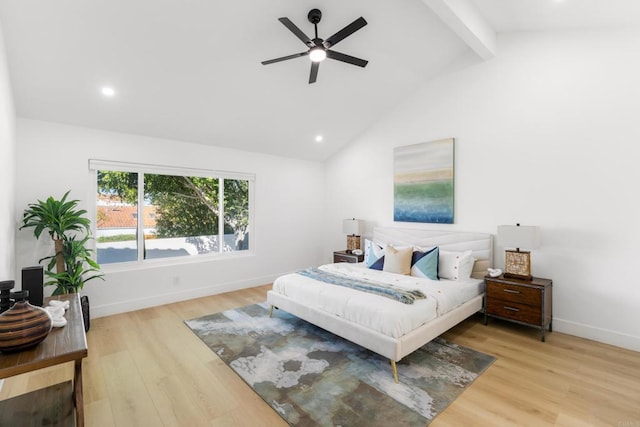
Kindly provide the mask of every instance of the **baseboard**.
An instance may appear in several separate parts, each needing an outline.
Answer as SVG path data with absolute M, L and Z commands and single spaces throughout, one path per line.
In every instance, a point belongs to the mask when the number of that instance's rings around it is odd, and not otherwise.
M 579 323 L 556 318 L 554 316 L 553 323 L 553 330 L 564 333 L 600 342 L 635 351 L 640 351 L 640 337 L 609 330 Z
M 150 295 L 149 297 L 130 300 L 110 304 L 100 305 L 94 305 L 94 300 L 91 301 L 91 318 L 96 318 L 138 310 L 197 298 L 249 288 L 258 286 L 273 282 L 280 275 L 274 275 L 233 282 L 229 282 L 195 289 L 177 291 L 160 295 Z
M 274 275 L 233 282 L 224 283 L 206 287 L 188 290 L 184 290 L 132 300 L 103 305 L 95 305 L 93 300 L 91 307 L 91 318 L 97 318 L 177 302 L 259 286 L 267 283 L 271 283 L 280 275 Z M 640 351 L 640 337 L 622 333 L 562 319 L 553 318 L 553 330 L 559 332 L 608 344 L 635 351 Z M 0 389 L 3 383 L 0 379 Z

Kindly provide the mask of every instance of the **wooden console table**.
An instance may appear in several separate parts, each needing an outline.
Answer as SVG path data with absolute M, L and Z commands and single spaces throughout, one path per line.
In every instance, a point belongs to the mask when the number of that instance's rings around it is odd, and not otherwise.
M 69 294 L 44 299 L 46 305 L 51 298 L 70 302 L 70 306 L 65 315 L 68 324 L 63 327 L 53 329 L 44 341 L 33 348 L 13 353 L 0 353 L 0 379 L 9 377 L 69 362 L 74 362 L 74 368 L 73 389 L 70 396 L 66 395 L 65 399 L 70 397 L 75 407 L 75 424 L 80 427 L 84 426 L 84 415 L 82 373 L 82 359 L 87 356 L 88 350 L 79 294 Z M 2 413 L 3 422 L 10 417 L 12 410 L 12 400 L 23 396 L 19 396 L 16 398 L 0 401 L 0 413 Z M 23 419 L 18 425 L 27 425 L 31 423 Z M 32 400 L 32 405 L 37 406 L 38 400 Z M 65 391 L 64 387 L 58 388 Z M 34 395 L 39 391 L 33 391 Z M 33 414 L 39 414 L 35 410 Z

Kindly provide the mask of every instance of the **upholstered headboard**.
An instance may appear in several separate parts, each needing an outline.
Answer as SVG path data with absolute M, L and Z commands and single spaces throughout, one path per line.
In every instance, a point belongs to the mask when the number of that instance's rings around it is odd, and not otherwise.
M 413 245 L 423 247 L 430 247 L 437 246 L 444 250 L 451 251 L 457 251 L 472 250 L 472 256 L 477 259 L 471 276 L 478 278 L 482 278 L 487 272 L 487 268 L 491 267 L 493 262 L 493 235 L 486 233 L 417 229 L 393 227 L 374 227 L 373 236 L 373 240 L 379 243 L 404 246 L 405 245 Z

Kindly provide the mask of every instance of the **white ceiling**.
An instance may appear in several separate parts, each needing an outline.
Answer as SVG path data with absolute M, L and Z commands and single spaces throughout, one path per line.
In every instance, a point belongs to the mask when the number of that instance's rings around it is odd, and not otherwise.
M 497 32 L 526 31 L 578 29 L 592 28 L 604 28 L 640 25 L 640 1 L 636 0 L 496 0 L 472 0 L 477 6 L 479 11 Z
M 399 1 L 277 0 L 267 1 L 155 0 L 0 0 L 0 25 L 4 34 L 17 116 L 129 133 L 214 145 L 304 159 L 324 160 L 367 129 L 405 98 L 472 46 L 449 19 L 441 19 L 434 4 L 456 12 L 461 3 L 476 11 L 492 32 L 628 25 L 640 25 L 640 0 L 519 0 L 405 0 Z M 329 59 L 321 63 L 317 83 L 308 85 L 310 62 L 306 57 L 264 66 L 259 61 L 304 51 L 306 47 L 276 19 L 286 16 L 308 35 L 313 35 L 313 27 L 307 20 L 308 11 L 317 6 L 323 13 L 318 35 L 324 39 L 362 15 L 369 24 L 340 43 L 335 50 L 371 61 L 365 69 Z M 102 85 L 113 85 L 117 96 L 107 99 L 98 92 Z M 325 136 L 322 144 L 313 141 L 317 133 Z M 461 22 L 469 22 L 467 15 L 458 14 Z

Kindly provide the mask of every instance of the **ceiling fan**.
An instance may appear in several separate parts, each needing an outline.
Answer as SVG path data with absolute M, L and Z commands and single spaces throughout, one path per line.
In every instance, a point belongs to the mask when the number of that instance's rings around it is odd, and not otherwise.
M 315 38 L 311 39 L 295 25 L 292 21 L 285 17 L 277 19 L 290 30 L 295 35 L 309 48 L 307 51 L 261 62 L 265 65 L 305 56 L 309 56 L 311 61 L 311 68 L 309 80 L 309 84 L 316 82 L 320 62 L 326 58 L 332 59 L 358 66 L 363 67 L 367 65 L 368 61 L 338 52 L 330 49 L 345 38 L 367 25 L 366 21 L 362 16 L 336 33 L 324 40 L 318 37 L 317 25 L 320 21 L 322 16 L 321 10 L 313 9 L 308 12 L 308 20 L 314 25 L 315 31 Z

